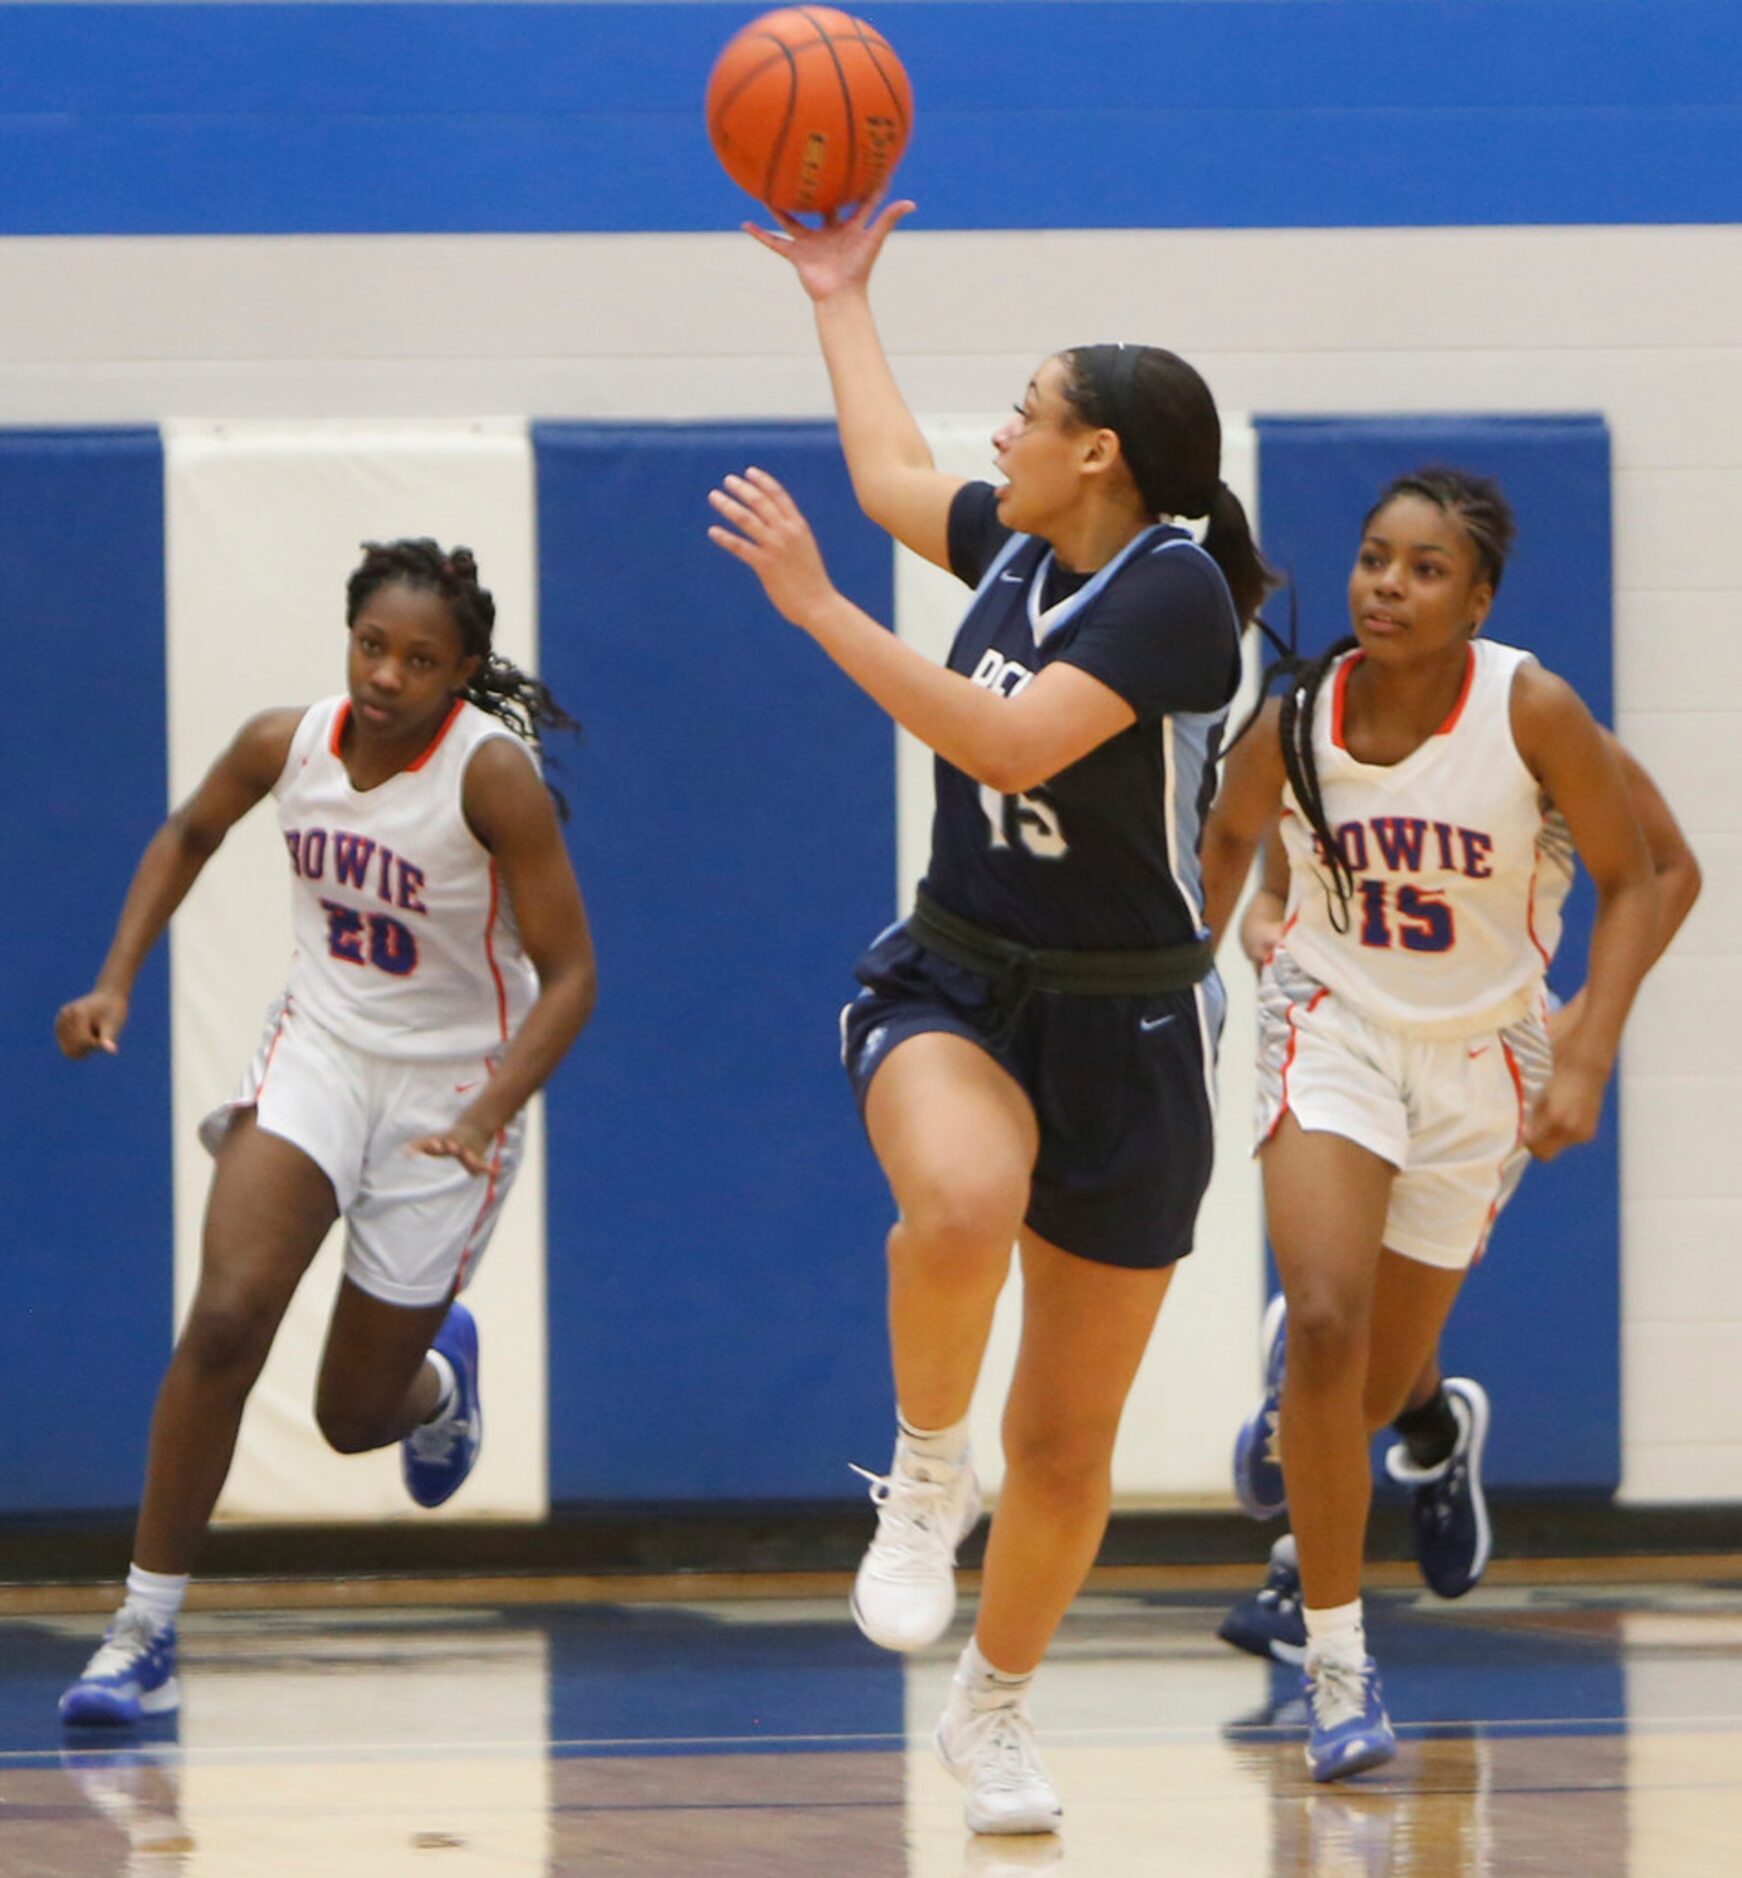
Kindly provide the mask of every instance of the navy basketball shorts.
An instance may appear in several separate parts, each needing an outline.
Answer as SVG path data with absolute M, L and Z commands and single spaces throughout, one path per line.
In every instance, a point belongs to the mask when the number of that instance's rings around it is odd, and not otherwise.
M 1006 1041 L 994 1040 L 998 1003 L 985 979 L 924 949 L 898 924 L 880 937 L 853 968 L 863 990 L 841 1013 L 843 1061 L 863 1114 L 869 1084 L 894 1047 L 911 1036 L 935 1031 L 961 1036 L 997 1061 L 1027 1093 L 1039 1123 L 1039 1147 L 1025 1224 L 1059 1248 L 1094 1262 L 1133 1269 L 1158 1269 L 1190 1253 L 1198 1209 L 1210 1177 L 1213 1155 L 1215 1049 L 1225 1005 L 1220 980 L 1214 974 L 1193 989 L 1137 997 L 1043 993 L 1032 994 Z

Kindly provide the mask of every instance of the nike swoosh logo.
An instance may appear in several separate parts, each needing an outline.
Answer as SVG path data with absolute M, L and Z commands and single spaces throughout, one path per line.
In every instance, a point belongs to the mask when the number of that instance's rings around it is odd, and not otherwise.
M 1473 1049 L 1468 1052 L 1469 1060 L 1475 1060 L 1488 1053 L 1488 1049 L 1492 1046 L 1485 1046 L 1480 1049 Z
M 1145 1032 L 1151 1032 L 1156 1031 L 1173 1022 L 1177 1013 L 1172 1013 L 1155 1019 L 1140 1019 L 1140 1029 Z
M 471 1082 L 454 1085 L 454 1093 L 465 1094 L 481 1086 L 484 1079 L 479 1079 Z
M 999 577 L 1001 581 L 1017 583 L 1021 581 L 1024 577 L 1020 573 L 1004 572 Z

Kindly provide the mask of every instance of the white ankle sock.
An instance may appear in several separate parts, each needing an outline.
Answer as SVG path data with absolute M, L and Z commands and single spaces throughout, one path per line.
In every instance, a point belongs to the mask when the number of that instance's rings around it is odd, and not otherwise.
M 1016 1702 L 1033 1682 L 1034 1670 L 1018 1675 L 999 1670 L 981 1652 L 976 1638 L 971 1638 L 960 1657 L 952 1680 L 985 1705 L 988 1700 Z
M 1302 1608 L 1309 1650 L 1313 1655 L 1359 1664 L 1366 1656 L 1362 1599 L 1358 1598 L 1344 1605 L 1322 1609 Z
M 175 1622 L 183 1602 L 189 1581 L 189 1574 L 162 1574 L 149 1571 L 130 1563 L 124 1605 L 144 1610 L 151 1618 L 154 1628 L 161 1629 Z
M 435 1370 L 438 1380 L 438 1393 L 436 1405 L 425 1419 L 426 1425 L 440 1420 L 454 1408 L 457 1392 L 457 1380 L 451 1361 L 440 1352 L 432 1349 L 427 1353 L 426 1360 Z
M 957 1467 L 966 1459 L 969 1445 L 967 1417 L 946 1428 L 928 1431 L 915 1428 L 898 1411 L 898 1426 L 901 1444 L 915 1456 Z

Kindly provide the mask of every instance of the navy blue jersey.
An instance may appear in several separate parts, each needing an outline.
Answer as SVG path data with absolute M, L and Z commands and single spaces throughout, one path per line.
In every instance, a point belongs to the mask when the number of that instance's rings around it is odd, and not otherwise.
M 1214 781 L 1214 762 L 1240 675 L 1239 630 L 1229 589 L 1216 563 L 1181 528 L 1154 525 L 1092 576 L 1060 568 L 1045 540 L 1012 534 L 997 521 L 993 487 L 973 482 L 957 492 L 948 522 L 951 569 L 977 591 L 946 663 L 1001 696 L 1013 696 L 1054 660 L 1076 665 L 1118 693 L 1135 710 L 1138 721 L 1035 789 L 1004 797 L 940 758 L 935 763 L 936 812 L 925 890 L 942 906 L 982 926 L 1040 948 L 1139 950 L 1186 944 L 1202 936 L 1199 842 Z

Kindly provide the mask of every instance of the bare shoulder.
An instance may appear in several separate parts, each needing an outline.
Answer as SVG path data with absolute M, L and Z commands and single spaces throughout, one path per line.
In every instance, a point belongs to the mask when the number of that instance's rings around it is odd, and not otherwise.
M 1531 659 L 1521 663 L 1513 677 L 1509 707 L 1514 741 L 1528 765 L 1540 774 L 1540 760 L 1552 754 L 1558 741 L 1570 737 L 1577 743 L 1596 740 L 1599 730 L 1588 708 L 1570 684 Z
M 277 780 L 288 760 L 296 732 L 307 710 L 306 706 L 271 707 L 248 719 L 239 729 L 226 755 L 246 775 L 269 786 Z
M 515 829 L 526 830 L 530 818 L 554 823 L 554 808 L 533 754 L 526 744 L 514 735 L 488 737 L 479 744 L 467 761 L 462 786 L 462 807 L 465 819 L 478 839 L 493 852 Z

